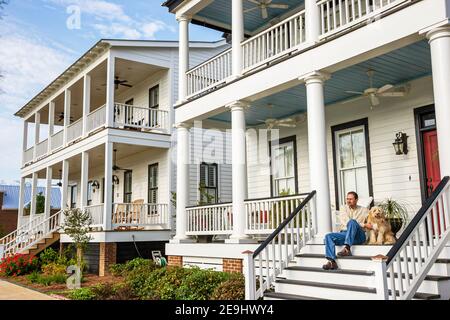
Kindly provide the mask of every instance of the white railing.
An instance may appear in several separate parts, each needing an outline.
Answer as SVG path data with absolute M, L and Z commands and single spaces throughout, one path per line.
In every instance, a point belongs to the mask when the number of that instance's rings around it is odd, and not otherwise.
M 34 147 L 32 147 L 28 149 L 24 152 L 24 157 L 23 164 L 26 164 L 32 161 L 33 161 L 34 155 Z
M 36 145 L 36 157 L 38 158 L 46 155 L 48 151 L 48 140 L 45 140 Z
M 450 239 L 450 213 L 449 209 L 450 189 L 450 181 L 449 177 L 445 177 L 432 195 L 406 228 L 397 242 L 388 253 L 386 261 L 379 261 L 380 265 L 376 272 L 377 282 L 377 293 L 381 299 L 395 299 L 407 300 L 412 299 L 441 252 Z
M 261 245 L 255 252 L 247 251 L 245 255 L 244 271 L 245 275 L 245 292 L 246 300 L 256 300 L 264 295 L 265 290 L 270 289 L 276 279 L 283 271 L 306 244 L 310 240 L 317 234 L 316 198 L 316 192 L 313 191 L 295 208 L 289 213 L 289 215 Z
M 157 227 L 168 228 L 169 224 L 168 204 L 150 204 L 128 203 L 113 203 L 112 226 L 113 229 L 143 229 Z
M 233 230 L 232 203 L 228 203 L 224 204 L 219 204 L 202 206 L 186 208 L 187 220 L 187 235 L 208 235 L 231 234 Z
M 231 49 L 228 49 L 223 52 L 190 70 L 186 73 L 188 86 L 188 97 L 207 90 L 223 82 L 232 75 L 232 53 Z
M 322 38 L 341 31 L 361 22 L 366 21 L 399 4 L 409 1 L 410 0 L 319 0 L 318 5 L 320 9 L 321 33 Z
M 80 119 L 76 121 L 67 128 L 67 142 L 69 143 L 81 137 L 82 136 L 83 128 L 83 123 L 82 119 Z
M 250 200 L 245 201 L 246 215 L 247 219 L 246 224 L 246 234 L 270 234 L 293 212 L 308 195 L 307 193 L 302 195 L 296 195 L 284 197 Z
M 91 227 L 102 227 L 103 225 L 104 208 L 104 204 L 100 204 L 96 205 L 86 206 L 85 209 L 90 215 L 92 220 Z
M 51 140 L 51 147 L 52 151 L 53 151 L 63 146 L 64 131 L 62 130 L 56 133 L 57 134 L 52 135 Z
M 43 216 L 37 217 L 27 224 L 18 229 L 14 232 L 1 240 L 0 242 L 3 246 L 4 255 L 12 255 L 23 252 L 45 238 L 45 237 L 59 229 L 60 223 L 59 224 L 60 219 L 61 211 L 46 219 Z
M 169 114 L 168 111 L 157 109 L 140 107 L 132 105 L 128 105 L 119 103 L 115 103 L 115 125 L 119 127 L 124 127 L 141 129 L 146 130 L 160 130 L 167 131 L 168 129 Z
M 281 56 L 289 53 L 298 48 L 298 46 L 306 41 L 305 34 L 305 11 L 303 10 L 260 33 L 245 41 L 241 44 L 243 52 L 243 66 L 244 72 L 273 60 Z
M 103 126 L 106 122 L 106 107 L 105 105 L 99 108 L 98 108 L 90 113 L 87 117 L 87 133 L 89 133 Z

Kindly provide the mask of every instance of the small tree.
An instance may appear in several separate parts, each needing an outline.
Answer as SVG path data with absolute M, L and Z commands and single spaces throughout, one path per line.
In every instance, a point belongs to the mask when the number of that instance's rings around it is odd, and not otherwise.
M 45 209 L 45 197 L 42 193 L 37 194 L 36 197 L 36 214 L 40 214 L 44 213 Z M 25 208 L 25 215 L 30 215 L 31 209 L 31 201 Z
M 77 265 L 81 271 L 83 250 L 85 249 L 92 237 L 88 234 L 90 230 L 90 226 L 92 223 L 92 219 L 89 213 L 80 209 L 76 208 L 77 209 L 66 209 L 63 211 L 64 217 L 64 221 L 61 228 L 73 241 L 76 248 L 77 254 Z

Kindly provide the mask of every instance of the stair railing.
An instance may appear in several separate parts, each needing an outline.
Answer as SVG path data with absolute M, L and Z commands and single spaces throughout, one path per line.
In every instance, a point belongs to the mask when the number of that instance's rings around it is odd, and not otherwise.
M 245 256 L 244 263 L 245 285 L 245 292 L 246 300 L 255 300 L 263 296 L 265 291 L 270 288 L 277 278 L 295 257 L 306 244 L 310 240 L 316 235 L 317 231 L 316 220 L 317 222 L 316 207 L 316 191 L 312 191 L 301 203 L 254 252 L 248 251 L 244 252 Z
M 398 240 L 385 257 L 378 256 L 382 272 L 376 273 L 377 281 L 377 290 L 380 298 L 386 300 L 391 299 L 410 300 L 414 296 L 441 252 L 450 239 L 450 216 L 449 212 L 450 184 L 450 178 L 446 175 L 431 196 L 425 203 L 408 225 Z
M 28 229 L 23 229 L 21 233 L 7 243 L 5 243 L 3 248 L 4 256 L 13 255 L 24 251 L 36 244 L 52 233 L 59 230 L 60 223 L 60 219 L 61 211 L 60 211 L 48 218 L 43 220 L 36 224 L 31 224 Z

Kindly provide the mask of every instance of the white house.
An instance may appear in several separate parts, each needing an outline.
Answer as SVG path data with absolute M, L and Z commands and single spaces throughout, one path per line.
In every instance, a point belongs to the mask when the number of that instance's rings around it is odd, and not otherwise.
M 382 299 L 405 298 L 448 299 L 450 295 L 449 204 L 450 156 L 450 89 L 450 0 L 168 0 L 164 4 L 176 17 L 180 27 L 179 99 L 175 105 L 175 119 L 179 144 L 185 146 L 177 152 L 177 194 L 188 194 L 188 177 L 189 143 L 188 134 L 194 123 L 217 121 L 232 130 L 232 203 L 190 208 L 187 197 L 177 197 L 177 216 L 176 237 L 165 247 L 170 263 L 180 265 L 201 265 L 229 271 L 245 271 L 247 298 L 299 299 L 313 298 Z M 346 193 L 351 190 L 359 192 L 361 198 L 373 197 L 375 204 L 389 197 L 408 203 L 411 220 L 395 246 L 356 246 L 353 259 L 337 259 L 341 269 L 338 273 L 326 273 L 320 268 L 324 260 L 323 236 L 333 230 L 334 212 L 344 201 Z M 232 47 L 192 68 L 187 67 L 191 52 L 188 47 L 190 22 L 230 33 Z M 226 243 L 195 243 L 198 235 L 220 235 Z M 260 285 L 256 291 L 255 276 Z

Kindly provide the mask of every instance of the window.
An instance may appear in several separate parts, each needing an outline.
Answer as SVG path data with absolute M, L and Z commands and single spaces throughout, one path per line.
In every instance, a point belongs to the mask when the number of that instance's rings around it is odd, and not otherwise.
M 125 171 L 124 176 L 124 195 L 123 199 L 124 203 L 131 203 L 132 201 L 132 171 Z
M 200 163 L 200 202 L 204 204 L 217 203 L 218 201 L 218 165 L 214 163 L 210 164 L 206 163 Z
M 281 138 L 278 144 L 271 144 L 271 174 L 272 196 L 279 196 L 297 193 L 297 183 L 298 179 L 297 175 L 296 152 L 296 141 L 295 136 L 282 139 Z
M 158 112 L 151 109 L 158 109 L 159 107 L 159 85 L 149 88 L 149 127 L 157 127 L 158 125 L 158 116 L 157 118 Z
M 87 190 L 87 204 L 88 206 L 92 205 L 92 196 L 93 190 L 92 185 L 93 181 L 89 181 L 88 183 Z
M 73 185 L 71 186 L 70 187 L 70 208 L 72 209 L 76 208 L 77 204 L 77 185 Z
M 134 119 L 133 108 L 134 103 L 134 99 L 133 98 L 128 100 L 124 104 L 128 106 L 126 107 L 125 108 L 125 123 L 128 124 L 133 124 Z
M 154 165 L 149 165 L 148 170 L 148 203 L 154 204 L 158 203 L 158 164 L 152 164 Z

